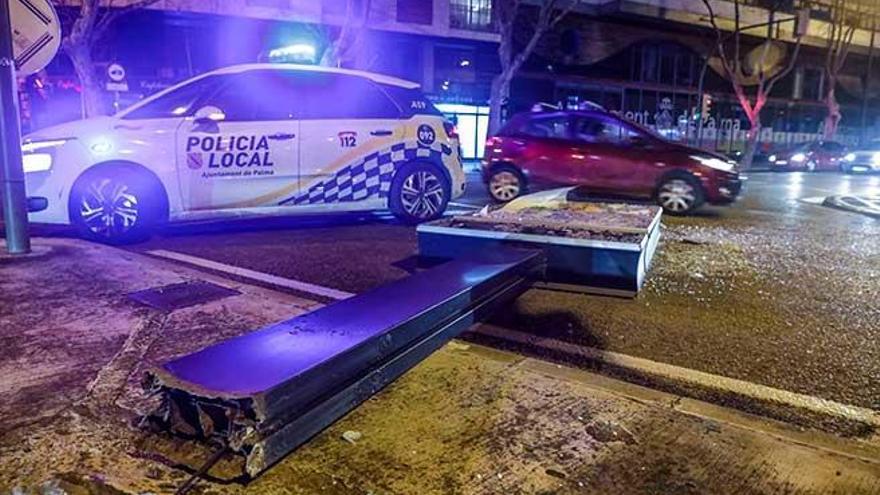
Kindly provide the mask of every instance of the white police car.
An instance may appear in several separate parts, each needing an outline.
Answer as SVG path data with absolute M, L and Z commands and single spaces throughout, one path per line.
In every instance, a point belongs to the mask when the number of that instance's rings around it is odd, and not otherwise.
M 30 215 L 31 222 L 74 225 L 87 238 L 113 243 L 139 240 L 162 222 L 234 217 L 386 209 L 407 222 L 428 221 L 441 215 L 450 200 L 463 194 L 465 181 L 456 132 L 413 83 L 372 73 L 285 64 L 254 64 L 229 67 L 201 75 L 155 95 L 113 116 L 62 124 L 25 137 L 23 148 L 28 197 L 49 206 Z

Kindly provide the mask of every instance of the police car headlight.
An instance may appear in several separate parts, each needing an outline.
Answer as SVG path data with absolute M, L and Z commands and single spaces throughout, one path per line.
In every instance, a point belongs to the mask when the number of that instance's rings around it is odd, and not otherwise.
M 53 140 L 49 141 L 40 141 L 24 143 L 21 148 L 23 169 L 25 173 L 41 172 L 51 170 L 54 160 L 54 150 L 67 142 L 67 140 Z
M 791 157 L 791 161 L 794 162 L 802 162 L 806 160 L 807 156 L 803 153 L 797 153 Z
M 26 173 L 41 172 L 50 170 L 53 162 L 53 156 L 48 153 L 34 153 L 30 154 L 26 154 L 22 156 L 23 171 Z

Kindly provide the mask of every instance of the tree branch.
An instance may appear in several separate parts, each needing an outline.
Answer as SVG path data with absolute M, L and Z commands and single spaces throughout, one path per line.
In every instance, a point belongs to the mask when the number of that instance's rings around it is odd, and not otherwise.
M 709 21 L 716 35 L 716 49 L 726 74 L 731 81 L 735 81 L 735 73 L 726 52 L 723 33 L 718 25 L 715 12 L 709 0 L 702 0 L 705 6 L 709 15 Z
M 740 74 L 742 69 L 741 64 L 741 40 L 740 31 L 741 27 L 740 24 L 741 20 L 740 11 L 740 0 L 734 0 L 735 21 L 734 30 L 735 28 L 734 35 L 735 39 L 734 46 L 734 63 L 735 73 Z
M 777 82 L 784 78 L 793 70 L 796 64 L 802 44 L 802 37 L 798 37 L 794 50 L 785 69 L 784 69 L 771 78 L 766 87 L 765 94 L 769 96 Z
M 562 21 L 565 17 L 571 13 L 578 4 L 578 0 L 571 0 L 566 7 L 560 8 L 558 14 L 550 20 L 549 28 L 552 29 Z
M 502 63 L 503 71 L 509 74 L 515 74 L 527 60 L 545 34 L 559 23 L 567 15 L 572 11 L 577 4 L 577 0 L 571 0 L 566 7 L 559 7 L 558 0 L 547 0 L 542 3 L 538 14 L 538 18 L 531 36 L 523 49 L 514 56 L 513 51 L 513 39 L 514 27 L 521 0 L 513 0 L 507 7 L 499 10 L 506 13 L 498 17 L 502 25 L 502 40 L 499 46 L 499 53 Z

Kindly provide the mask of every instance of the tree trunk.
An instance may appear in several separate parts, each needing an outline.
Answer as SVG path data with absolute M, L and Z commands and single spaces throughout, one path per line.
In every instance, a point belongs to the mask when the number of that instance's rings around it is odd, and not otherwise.
M 505 103 L 508 99 L 510 92 L 510 85 L 512 78 L 508 71 L 503 71 L 494 77 L 491 85 L 490 102 L 490 116 L 488 132 L 490 136 L 495 135 L 500 130 L 504 123 L 502 114 Z
M 759 120 L 757 121 L 750 122 L 750 129 L 747 135 L 747 139 L 746 144 L 740 164 L 740 169 L 743 171 L 749 171 L 753 164 L 755 155 L 759 146 L 759 140 L 761 128 L 761 124 Z
M 82 104 L 84 117 L 88 118 L 106 115 L 107 111 L 103 96 L 103 91 L 100 80 L 95 73 L 90 50 L 89 44 L 78 40 L 68 40 L 64 48 L 74 67 L 82 88 Z
M 827 109 L 827 114 L 824 126 L 824 139 L 831 140 L 836 136 L 842 116 L 840 110 L 840 106 L 836 98 L 836 94 L 833 80 L 829 82 L 830 86 L 826 94 L 825 102 Z

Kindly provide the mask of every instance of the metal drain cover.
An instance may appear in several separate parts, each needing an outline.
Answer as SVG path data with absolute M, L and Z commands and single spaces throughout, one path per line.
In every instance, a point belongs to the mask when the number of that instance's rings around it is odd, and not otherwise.
M 128 294 L 130 299 L 153 308 L 168 311 L 172 311 L 197 305 L 241 294 L 239 291 L 203 281 L 191 281 L 153 288 Z

